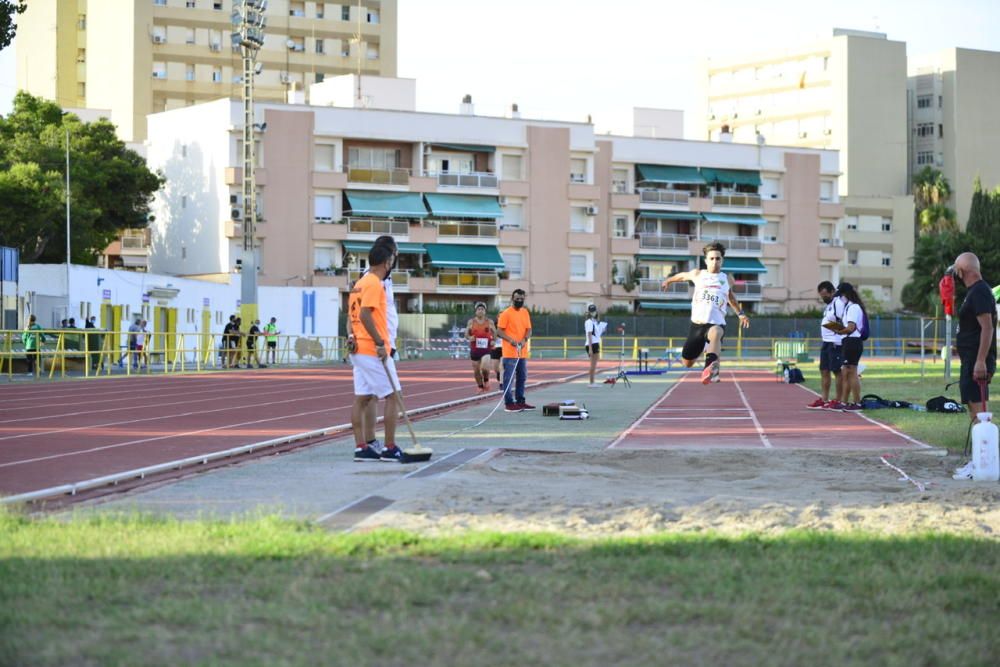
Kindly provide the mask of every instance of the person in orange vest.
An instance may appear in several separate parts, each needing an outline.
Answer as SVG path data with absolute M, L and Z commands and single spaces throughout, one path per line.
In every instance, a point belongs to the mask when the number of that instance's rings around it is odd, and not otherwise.
M 529 312 L 525 306 L 525 290 L 517 289 L 512 292 L 511 306 L 500 313 L 497 324 L 500 337 L 503 341 L 502 352 L 505 412 L 519 412 L 535 409 L 535 406 L 528 404 L 525 399 L 525 387 L 527 375 L 527 360 L 530 355 L 527 345 L 532 333 L 532 326 Z

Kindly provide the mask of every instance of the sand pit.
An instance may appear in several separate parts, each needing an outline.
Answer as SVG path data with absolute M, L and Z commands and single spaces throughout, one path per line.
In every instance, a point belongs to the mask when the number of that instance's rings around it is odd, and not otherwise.
M 662 531 L 691 532 L 711 531 L 725 536 L 753 532 L 773 534 L 793 529 L 845 532 L 858 531 L 895 535 L 932 531 L 997 539 L 1000 534 L 1000 484 L 952 481 L 950 474 L 960 459 L 913 452 L 895 454 L 889 461 L 928 487 L 922 491 L 882 463 L 878 454 L 844 452 L 737 450 L 641 452 L 608 451 L 586 454 L 547 454 L 508 452 L 490 459 L 469 464 L 442 477 L 428 479 L 412 485 L 391 507 L 365 520 L 358 528 L 395 527 L 433 535 L 466 530 L 549 531 L 584 537 L 644 535 Z

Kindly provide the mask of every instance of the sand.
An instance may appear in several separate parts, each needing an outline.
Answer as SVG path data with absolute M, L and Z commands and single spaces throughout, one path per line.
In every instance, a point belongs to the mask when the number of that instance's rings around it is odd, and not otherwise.
M 923 491 L 880 462 L 880 453 L 758 450 L 608 451 L 585 454 L 507 453 L 470 463 L 443 476 L 408 485 L 392 506 L 365 520 L 356 528 L 395 527 L 430 534 L 448 534 L 466 530 L 545 531 L 589 538 L 675 532 L 711 532 L 725 536 L 748 533 L 777 534 L 793 529 L 897 535 L 930 532 L 1000 538 L 1000 484 L 951 480 L 951 473 L 960 460 L 924 452 L 895 453 L 889 461 L 926 486 Z

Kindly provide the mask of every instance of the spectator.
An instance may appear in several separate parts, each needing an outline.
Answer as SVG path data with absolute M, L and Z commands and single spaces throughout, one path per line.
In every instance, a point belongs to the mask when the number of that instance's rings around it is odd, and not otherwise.
M 261 334 L 260 324 L 260 320 L 255 320 L 252 324 L 247 333 L 246 340 L 246 351 L 247 367 L 250 368 L 252 363 L 256 363 L 258 369 L 267 367 L 261 362 L 257 352 L 257 341 Z
M 863 352 L 862 329 L 867 327 L 867 315 L 865 306 L 851 283 L 843 282 L 838 285 L 836 295 L 842 297 L 844 308 L 842 315 L 842 326 L 834 331 L 843 336 L 842 343 L 843 358 L 841 371 L 842 375 L 841 390 L 837 398 L 842 405 L 831 409 L 839 409 L 844 412 L 860 412 L 861 387 L 858 369 Z
M 24 348 L 26 358 L 27 370 L 27 375 L 35 375 L 36 371 L 36 360 L 40 359 L 40 345 L 45 339 L 44 335 L 41 331 L 41 327 L 37 324 L 36 317 L 33 313 L 29 318 L 28 322 L 22 335 L 22 341 Z M 38 370 L 41 370 L 39 363 Z
M 227 323 L 224 328 L 222 336 L 221 353 L 221 363 L 223 368 L 229 368 L 231 360 L 231 345 L 232 333 L 236 318 L 236 315 L 231 315 Z
M 600 355 L 601 343 L 602 336 L 607 327 L 607 322 L 600 321 L 597 306 L 591 303 L 588 307 L 588 316 L 585 322 L 586 350 L 590 361 L 589 366 L 589 387 L 599 387 L 595 380 L 597 362 Z
M 265 361 L 271 364 L 276 364 L 276 353 L 278 337 L 281 333 L 276 324 L 276 317 L 271 317 L 269 323 L 265 325 L 264 330 L 266 337 L 266 350 Z
M 230 329 L 229 348 L 229 364 L 230 368 L 240 368 L 240 355 L 241 339 L 244 335 L 241 330 L 242 322 L 241 318 L 235 317 Z
M 141 318 L 137 317 L 129 327 L 127 343 L 128 347 L 128 351 L 124 356 L 126 363 L 134 364 L 134 368 L 138 368 L 139 360 L 139 355 L 138 353 L 141 348 L 137 347 L 138 341 L 137 337 L 141 329 Z M 121 359 L 118 364 L 121 365 Z
M 820 328 L 822 343 L 819 364 L 821 379 L 821 396 L 806 406 L 812 409 L 824 409 L 839 410 L 842 406 L 838 400 L 842 387 L 842 342 L 843 336 L 829 329 L 826 325 L 832 323 L 839 324 L 845 308 L 842 298 L 835 296 L 836 287 L 829 281 L 822 281 L 816 291 L 825 305 Z M 835 385 L 834 400 L 830 400 L 831 383 Z
M 511 306 L 500 313 L 497 324 L 499 337 L 504 341 L 502 348 L 503 374 L 505 381 L 504 399 L 506 412 L 519 412 L 536 409 L 535 406 L 526 403 L 525 394 L 525 387 L 527 375 L 527 360 L 530 355 L 527 347 L 532 331 L 530 315 L 524 306 L 526 293 L 521 289 L 515 289 L 512 294 Z

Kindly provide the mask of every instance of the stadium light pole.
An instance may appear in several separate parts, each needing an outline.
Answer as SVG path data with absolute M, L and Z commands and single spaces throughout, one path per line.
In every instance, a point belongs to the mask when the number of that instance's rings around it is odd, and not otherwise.
M 236 0 L 231 17 L 232 27 L 231 38 L 233 47 L 239 47 L 243 63 L 243 93 L 242 98 L 244 110 L 243 143 L 243 173 L 242 183 L 244 214 L 243 219 L 243 249 L 241 265 L 241 314 L 249 321 L 256 319 L 258 295 L 257 284 L 257 261 L 255 243 L 255 225 L 257 221 L 257 207 L 255 175 L 256 152 L 255 147 L 255 132 L 258 127 L 254 120 L 254 79 L 258 72 L 255 63 L 257 55 L 264 42 L 265 16 L 268 0 Z

